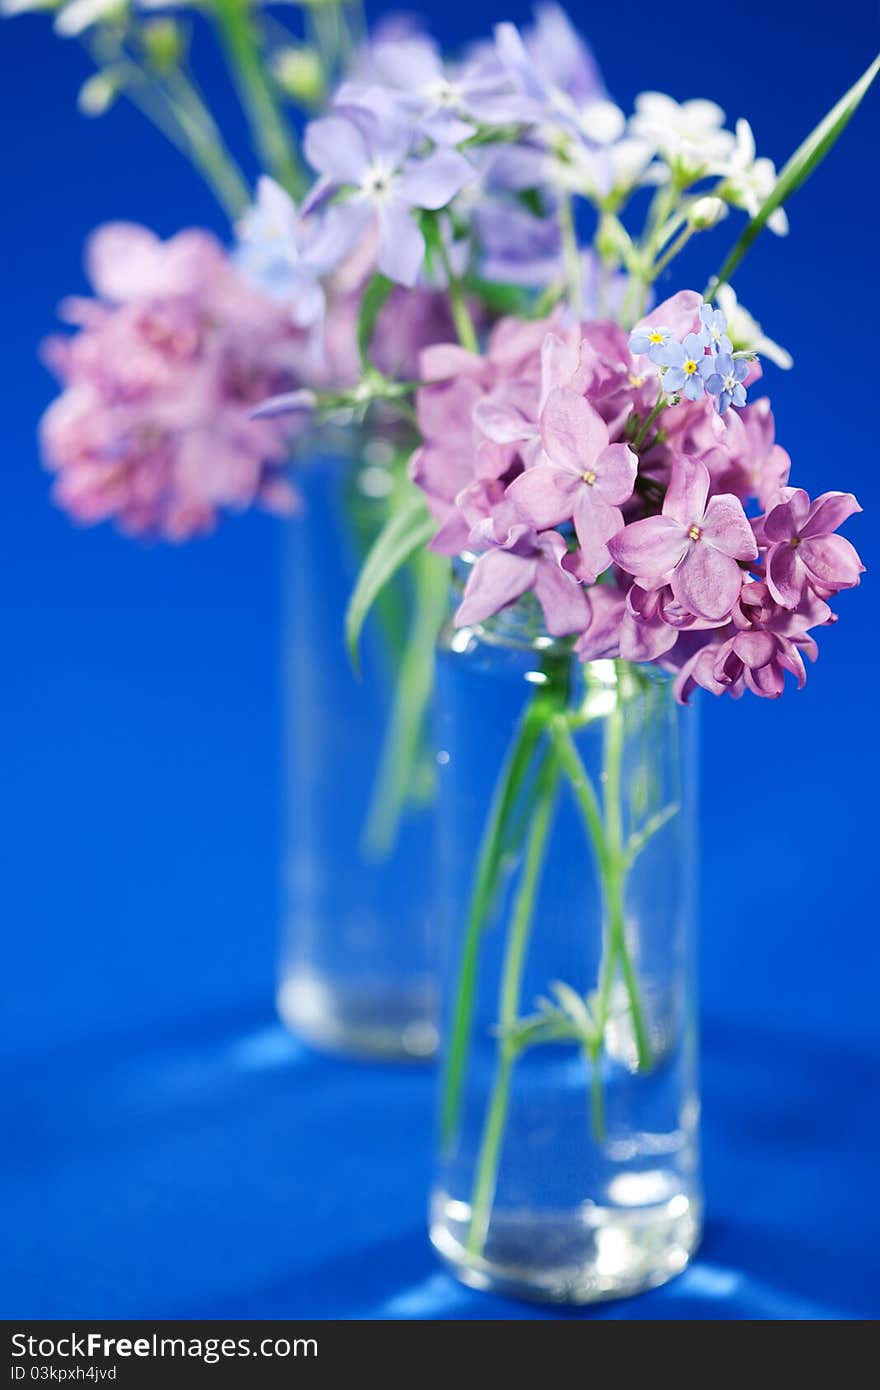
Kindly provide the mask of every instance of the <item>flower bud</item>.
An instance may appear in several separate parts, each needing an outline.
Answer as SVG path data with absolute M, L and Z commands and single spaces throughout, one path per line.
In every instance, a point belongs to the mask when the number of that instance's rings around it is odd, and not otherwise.
M 624 262 L 630 254 L 632 247 L 631 238 L 619 219 L 612 214 L 607 213 L 602 215 L 596 236 L 596 249 L 603 260 L 619 264 Z
M 319 106 L 323 100 L 326 87 L 324 71 L 317 51 L 311 47 L 290 45 L 275 53 L 272 64 L 275 78 L 286 94 L 305 107 L 311 108 Z
M 111 70 L 105 70 L 94 74 L 83 83 L 78 94 L 77 103 L 79 111 L 85 116 L 96 117 L 103 115 L 114 104 L 120 88 L 119 80 Z
M 728 212 L 726 204 L 719 198 L 712 196 L 705 196 L 698 199 L 689 212 L 688 219 L 690 226 L 698 231 L 706 230 L 712 228 L 724 218 Z
M 162 17 L 153 19 L 144 24 L 141 30 L 141 41 L 145 56 L 151 67 L 158 72 L 166 72 L 172 69 L 179 63 L 183 49 L 183 40 L 180 28 L 173 18 Z

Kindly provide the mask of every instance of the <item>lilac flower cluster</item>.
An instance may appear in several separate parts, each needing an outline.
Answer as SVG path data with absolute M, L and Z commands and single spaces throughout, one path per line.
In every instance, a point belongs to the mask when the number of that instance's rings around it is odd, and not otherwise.
M 283 471 L 289 448 L 290 424 L 250 418 L 254 405 L 297 380 L 305 341 L 285 310 L 241 280 L 218 242 L 202 231 L 183 231 L 164 243 L 142 226 L 109 223 L 92 234 L 86 260 L 97 298 L 69 300 L 62 308 L 78 333 L 49 340 L 45 356 L 65 387 L 43 416 L 41 432 L 45 461 L 56 477 L 54 499 L 83 525 L 114 517 L 125 532 L 183 540 L 211 529 L 222 509 L 241 510 L 255 504 L 277 513 L 290 513 L 297 498 Z
M 781 695 L 787 671 L 805 683 L 804 658 L 817 655 L 811 629 L 835 621 L 827 600 L 858 583 L 863 567 L 855 550 L 836 530 L 859 506 L 851 494 L 830 492 L 814 500 L 788 484 L 790 458 L 775 441 L 772 415 L 766 399 L 720 414 L 720 394 L 709 385 L 730 357 L 724 318 L 688 290 L 663 303 L 628 335 L 611 320 L 573 324 L 560 314 L 541 322 L 501 321 L 480 356 L 442 345 L 423 352 L 417 415 L 424 442 L 413 457 L 412 473 L 439 525 L 432 547 L 445 554 L 470 553 L 472 563 L 456 621 L 465 627 L 481 623 L 533 593 L 550 635 L 573 638 L 581 660 L 613 657 L 660 664 L 677 672 L 677 696 L 686 702 L 695 686 L 738 696 L 746 689 L 766 698 Z M 681 390 L 681 403 L 657 416 L 657 399 L 680 366 L 673 345 L 712 365 L 700 391 Z

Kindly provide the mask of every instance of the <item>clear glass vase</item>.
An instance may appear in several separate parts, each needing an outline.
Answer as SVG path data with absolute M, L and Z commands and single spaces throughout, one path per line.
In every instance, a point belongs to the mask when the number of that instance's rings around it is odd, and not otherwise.
M 439 1156 L 431 1206 L 431 1236 L 437 1251 L 461 1280 L 472 1286 L 539 1300 L 578 1303 L 625 1295 L 662 1283 L 684 1268 L 699 1238 L 701 1216 L 693 920 L 695 859 L 693 778 L 694 712 L 676 707 L 668 678 L 654 668 L 603 660 L 583 666 L 564 644 L 534 635 L 517 610 L 481 630 L 451 632 L 441 646 L 437 694 L 440 757 L 438 913 L 448 953 L 443 1006 Z
M 431 871 L 436 767 L 427 735 L 436 638 L 445 607 L 449 579 L 440 560 L 420 554 L 386 591 L 366 623 L 362 637 L 360 676 L 356 675 L 344 642 L 344 614 L 362 561 L 386 520 L 394 488 L 405 484 L 405 454 L 383 438 L 360 439 L 352 456 L 326 454 L 303 460 L 296 473 L 304 509 L 286 528 L 283 632 L 285 691 L 284 925 L 278 996 L 279 1013 L 292 1030 L 319 1047 L 344 1054 L 387 1059 L 418 1059 L 432 1056 L 437 1047 L 437 974 L 431 918 Z

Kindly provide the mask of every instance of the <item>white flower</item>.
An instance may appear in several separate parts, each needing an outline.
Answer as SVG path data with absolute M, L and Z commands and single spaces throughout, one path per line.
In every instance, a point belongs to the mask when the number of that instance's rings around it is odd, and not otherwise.
M 760 325 L 738 301 L 732 286 L 725 284 L 718 289 L 713 297 L 727 320 L 728 333 L 736 351 L 753 351 L 773 362 L 783 370 L 789 370 L 793 364 L 792 356 L 782 347 L 764 334 Z
M 726 216 L 728 212 L 726 205 L 720 198 L 712 196 L 706 196 L 698 199 L 692 206 L 688 215 L 688 220 L 691 226 L 698 230 L 706 230 L 712 228 Z
M 123 11 L 127 8 L 126 0 L 68 0 L 59 11 L 54 24 L 55 32 L 62 37 L 75 37 L 102 20 Z
M 724 177 L 726 185 L 725 192 L 731 202 L 747 211 L 752 218 L 756 215 L 776 184 L 777 174 L 774 163 L 768 157 L 756 158 L 756 147 L 753 132 L 747 120 L 739 119 L 736 126 L 736 144 L 728 159 L 719 163 L 713 171 Z M 785 235 L 788 231 L 788 220 L 784 209 L 780 207 L 771 214 L 767 224 L 777 235 Z
M 574 107 L 574 120 L 579 129 L 587 139 L 603 146 L 618 140 L 624 132 L 626 121 L 623 112 L 613 103 L 607 100 L 597 100 L 581 108 Z
M 693 181 L 714 165 L 727 159 L 732 153 L 735 142 L 732 133 L 723 128 L 726 113 L 712 101 L 697 99 L 679 104 L 666 94 L 647 91 L 636 98 L 636 112 L 630 120 L 630 134 L 651 144 L 667 162 Z
M 580 145 L 571 151 L 571 168 L 569 181 L 572 191 L 598 201 L 603 201 L 613 194 L 620 196 L 626 195 L 642 181 L 654 155 L 654 147 L 642 141 L 626 137 L 602 148 L 592 149 Z
M 57 0 L 0 0 L 0 15 L 11 17 L 25 13 L 52 10 L 57 7 Z

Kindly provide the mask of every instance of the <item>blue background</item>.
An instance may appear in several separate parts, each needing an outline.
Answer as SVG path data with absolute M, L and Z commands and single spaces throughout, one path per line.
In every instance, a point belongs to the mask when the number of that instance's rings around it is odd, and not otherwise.
M 76 46 L 55 39 L 42 17 L 0 23 L 2 505 L 0 516 L 3 957 L 4 1265 L 0 1315 L 8 1317 L 520 1317 L 546 1314 L 465 1291 L 435 1269 L 422 1229 L 430 1149 L 431 1075 L 317 1060 L 282 1033 L 271 1007 L 278 898 L 278 527 L 256 515 L 227 523 L 214 538 L 179 549 L 131 544 L 105 528 L 82 534 L 50 506 L 33 435 L 54 385 L 34 356 L 62 294 L 84 290 L 80 247 L 90 227 L 110 217 L 143 220 L 165 235 L 188 223 L 224 228 L 210 198 L 180 159 L 124 104 L 96 123 L 76 115 L 73 95 L 89 67 Z M 778 702 L 703 702 L 702 926 L 707 1237 L 695 1267 L 665 1290 L 583 1315 L 618 1318 L 868 1318 L 880 1312 L 876 1183 L 878 1144 L 877 720 L 876 561 L 880 491 L 876 458 L 877 150 L 880 91 L 873 91 L 833 155 L 791 205 L 792 237 L 759 243 L 736 280 L 741 297 L 798 359 L 792 374 L 767 370 L 779 431 L 803 487 L 854 489 L 866 510 L 848 528 L 870 570 L 862 590 L 843 596 L 806 690 Z M 593 10 L 591 36 L 612 93 L 625 104 L 645 87 L 711 97 L 752 121 L 761 151 L 781 162 L 873 57 L 880 37 L 876 4 L 802 5 L 766 0 L 759 6 L 673 14 L 639 2 Z M 444 4 L 432 27 L 450 44 L 527 11 L 523 3 Z M 242 136 L 209 36 L 197 36 L 204 80 L 224 119 Z M 716 235 L 711 261 L 719 260 L 731 226 Z

